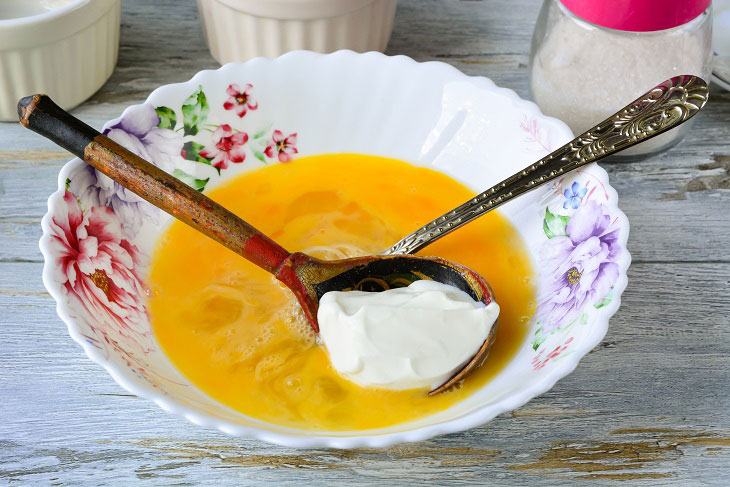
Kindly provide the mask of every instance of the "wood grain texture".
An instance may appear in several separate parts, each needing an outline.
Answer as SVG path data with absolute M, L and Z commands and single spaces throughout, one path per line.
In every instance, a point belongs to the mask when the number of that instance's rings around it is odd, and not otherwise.
M 699 116 L 692 137 L 670 151 L 640 163 L 604 163 L 632 225 L 629 246 L 634 258 L 622 304 L 604 341 L 583 360 L 576 371 L 524 407 L 473 430 L 420 443 L 379 450 L 334 451 L 286 449 L 205 430 L 167 414 L 149 402 L 127 394 L 69 338 L 41 281 L 42 262 L 37 244 L 48 195 L 57 188 L 57 172 L 68 157 L 49 142 L 15 124 L 0 124 L 0 396 L 0 485 L 256 485 L 272 482 L 285 485 L 344 483 L 355 485 L 449 484 L 542 485 L 628 480 L 631 484 L 724 485 L 730 460 L 730 109 L 730 94 L 714 87 L 709 104 Z M 389 53 L 451 63 L 468 74 L 484 75 L 527 96 L 526 63 L 532 29 L 539 7 L 539 0 L 400 0 Z M 139 103 L 158 85 L 189 79 L 197 70 L 218 67 L 203 45 L 194 1 L 124 1 L 119 65 L 106 86 L 73 113 L 98 129 L 130 104 Z

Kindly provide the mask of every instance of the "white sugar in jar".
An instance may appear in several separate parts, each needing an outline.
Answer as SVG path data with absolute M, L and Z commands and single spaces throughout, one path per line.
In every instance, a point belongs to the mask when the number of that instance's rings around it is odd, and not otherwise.
M 529 67 L 530 93 L 545 114 L 558 118 L 567 123 L 576 135 L 589 129 L 664 80 L 682 74 L 697 75 L 708 81 L 711 73 L 711 0 L 545 0 L 534 31 Z M 618 157 L 642 157 L 665 150 L 681 139 L 691 127 L 688 123 L 620 153 Z

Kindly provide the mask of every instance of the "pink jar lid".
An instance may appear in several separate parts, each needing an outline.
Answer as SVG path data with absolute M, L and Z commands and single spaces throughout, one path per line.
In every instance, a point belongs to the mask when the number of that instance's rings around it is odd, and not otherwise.
M 711 0 L 560 0 L 567 9 L 577 16 L 589 22 L 605 27 L 619 30 L 634 31 L 652 31 L 668 29 L 687 23 L 697 17 L 709 7 Z

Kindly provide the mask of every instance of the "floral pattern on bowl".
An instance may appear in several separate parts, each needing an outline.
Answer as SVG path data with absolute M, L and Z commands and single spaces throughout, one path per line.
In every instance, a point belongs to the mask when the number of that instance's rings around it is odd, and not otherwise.
M 607 306 L 613 298 L 613 290 L 619 276 L 619 260 L 624 248 L 619 241 L 621 229 L 618 223 L 618 216 L 612 216 L 610 210 L 605 204 L 610 199 L 603 184 L 598 185 L 590 179 L 583 184 L 575 180 L 567 186 L 562 180 L 554 188 L 563 194 L 562 212 L 553 213 L 546 205 L 543 230 L 547 239 L 538 251 L 541 261 L 541 285 L 535 317 L 537 328 L 533 335 L 532 348 L 537 351 L 542 348 L 534 359 L 534 366 L 538 369 L 546 365 L 545 358 L 541 358 L 545 348 L 541 346 L 554 335 L 563 336 L 578 323 L 586 324 L 592 321 L 589 316 L 594 310 Z M 549 355 L 554 360 L 568 349 L 573 337 L 568 337 L 565 343 L 557 346 Z
M 66 177 L 62 202 L 56 204 L 50 220 L 51 252 L 57 256 L 55 282 L 61 284 L 67 303 L 77 319 L 86 325 L 82 335 L 85 341 L 108 356 L 111 352 L 123 355 L 135 374 L 157 387 L 148 377 L 150 367 L 144 356 L 156 348 L 152 339 L 148 313 L 145 303 L 147 292 L 142 275 L 150 259 L 150 254 L 131 243 L 138 236 L 144 221 L 158 223 L 162 214 L 160 210 L 90 166 L 84 165 Z M 230 163 L 239 164 L 244 162 L 249 151 L 262 162 L 269 160 L 288 162 L 296 152 L 296 133 L 284 136 L 280 130 L 260 130 L 253 135 L 253 142 L 248 147 L 249 136 L 242 124 L 235 128 L 226 123 L 208 124 L 209 104 L 200 86 L 177 110 L 164 106 L 155 107 L 147 103 L 129 108 L 117 122 L 107 125 L 103 134 L 200 191 L 204 190 L 211 177 L 219 177 Z M 259 106 L 250 94 L 254 87 L 248 83 L 243 91 L 234 83 L 225 90 L 229 97 L 223 105 L 224 110 L 234 110 L 240 119 Z M 193 176 L 179 167 L 182 159 L 213 167 L 216 172 L 204 179 Z M 199 134 L 208 142 L 202 145 L 192 138 Z M 177 113 L 182 113 L 182 123 L 177 123 Z
M 608 319 L 616 310 L 626 282 L 628 221 L 615 204 L 617 199 L 604 171 L 594 164 L 507 204 L 500 210 L 520 231 L 533 257 L 537 273 L 538 303 L 527 340 L 509 366 L 482 389 L 448 410 L 411 423 L 363 433 L 306 432 L 264 423 L 226 408 L 195 389 L 168 361 L 155 342 L 145 301 L 149 291 L 144 283 L 155 243 L 172 218 L 77 159 L 62 168 L 58 190 L 49 200 L 49 211 L 43 221 L 44 282 L 73 338 L 125 388 L 199 424 L 284 445 L 345 447 L 376 446 L 418 440 L 475 426 L 518 406 L 546 390 L 575 367 L 578 361 L 606 334 Z M 144 104 L 132 106 L 103 129 L 106 135 L 202 192 L 240 173 L 274 163 L 296 163 L 296 156 L 322 153 L 355 152 L 390 156 L 442 171 L 481 191 L 573 138 L 564 123 L 541 115 L 536 106 L 482 78 L 471 78 L 442 63 L 417 63 L 408 58 L 340 51 L 329 56 L 297 51 L 273 60 L 258 59 L 197 74 L 191 81 L 157 88 Z M 421 103 L 426 98 L 440 103 Z

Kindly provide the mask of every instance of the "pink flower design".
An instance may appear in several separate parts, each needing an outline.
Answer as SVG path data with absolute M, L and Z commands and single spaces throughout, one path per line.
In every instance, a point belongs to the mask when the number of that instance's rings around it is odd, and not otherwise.
M 569 344 L 573 341 L 573 337 L 569 337 L 564 343 L 563 345 L 559 345 L 555 348 L 543 358 L 541 354 L 545 351 L 542 350 L 533 358 L 531 362 L 534 370 L 540 370 L 546 366 L 551 360 L 555 359 L 567 349 Z
M 51 238 L 50 247 L 57 258 L 54 277 L 72 303 L 72 307 L 79 311 L 90 328 L 96 333 L 100 333 L 107 343 L 130 339 L 143 351 L 148 351 L 142 344 L 150 341 L 144 338 L 149 335 L 147 311 L 144 302 L 145 289 L 137 272 L 142 265 L 142 257 L 138 248 L 122 237 L 122 225 L 113 210 L 105 206 L 93 206 L 84 214 L 73 192 L 66 191 L 51 220 Z
M 272 135 L 272 142 L 268 145 L 264 151 L 267 157 L 274 158 L 276 153 L 278 156 L 278 160 L 281 162 L 288 162 L 292 160 L 292 155 L 299 153 L 296 148 L 297 138 L 297 133 L 293 133 L 285 137 L 280 130 L 275 130 Z
M 229 97 L 223 104 L 224 109 L 229 110 L 235 109 L 236 114 L 241 118 L 245 116 L 248 110 L 256 110 L 258 107 L 258 103 L 253 98 L 250 93 L 253 87 L 251 84 L 246 84 L 243 90 L 236 84 L 230 84 L 226 91 Z
M 216 141 L 213 147 L 206 147 L 198 153 L 204 157 L 211 160 L 211 164 L 218 169 L 227 169 L 229 162 L 240 163 L 245 160 L 246 154 L 243 145 L 247 143 L 249 136 L 244 132 L 234 132 L 230 125 L 226 124 L 222 124 L 214 132 L 212 138 Z
M 525 139 L 527 142 L 536 144 L 543 150 L 548 153 L 552 152 L 550 143 L 549 134 L 545 134 L 543 130 L 538 125 L 537 119 L 525 116 L 520 124 L 520 128 L 524 131 L 526 135 Z

